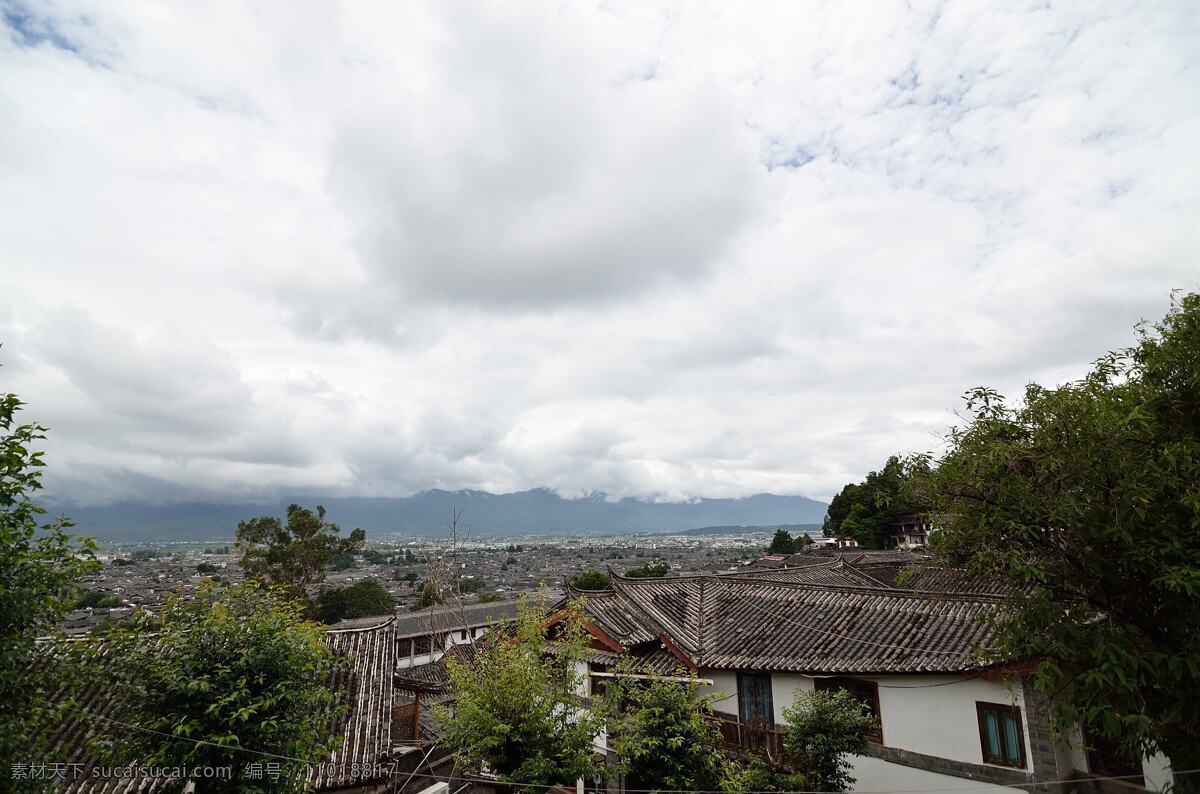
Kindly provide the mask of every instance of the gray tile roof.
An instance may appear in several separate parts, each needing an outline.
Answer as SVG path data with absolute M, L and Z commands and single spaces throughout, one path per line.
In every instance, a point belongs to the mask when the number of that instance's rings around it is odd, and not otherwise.
M 517 613 L 518 603 L 515 599 L 489 603 L 464 605 L 461 609 L 449 606 L 433 607 L 416 612 L 407 612 L 397 617 L 395 633 L 397 638 L 401 638 L 425 635 L 432 633 L 485 626 L 515 620 Z
M 334 674 L 329 686 L 345 689 L 350 708 L 338 730 L 342 735 L 341 746 L 320 766 L 314 768 L 303 778 L 309 785 L 321 789 L 340 788 L 361 782 L 353 773 L 357 769 L 370 768 L 390 751 L 391 709 L 395 663 L 394 618 L 387 617 L 367 619 L 369 625 L 346 629 L 332 629 L 326 633 L 326 642 L 334 654 L 351 658 L 350 667 Z M 48 739 L 48 757 L 64 763 L 81 764 L 82 773 L 79 778 L 56 782 L 55 790 L 83 794 L 129 794 L 133 792 L 156 792 L 165 789 L 163 778 L 91 778 L 91 770 L 99 763 L 88 747 L 90 727 L 78 721 L 69 721 L 60 725 Z M 122 705 L 122 696 L 108 687 L 91 686 L 78 695 L 80 708 L 101 719 L 117 718 Z
M 1002 600 L 982 595 L 922 595 L 882 586 L 840 586 L 776 580 L 759 573 L 752 576 L 704 576 L 634 580 L 614 575 L 611 592 L 586 597 L 585 610 L 598 626 L 628 648 L 666 636 L 702 669 L 752 669 L 817 673 L 898 673 L 963 671 L 981 666 L 977 652 L 986 649 L 994 634 L 983 619 L 1004 606 Z

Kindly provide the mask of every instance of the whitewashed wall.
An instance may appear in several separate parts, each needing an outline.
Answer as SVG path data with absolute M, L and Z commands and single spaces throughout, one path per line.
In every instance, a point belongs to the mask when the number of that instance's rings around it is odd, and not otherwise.
M 860 679 L 879 683 L 880 710 L 884 742 L 887 746 L 969 763 L 983 764 L 976 707 L 976 701 L 1016 705 L 1021 708 L 1026 756 L 1030 751 L 1028 718 L 1019 686 L 1011 690 L 1002 682 L 947 675 L 943 676 L 865 676 Z M 784 724 L 783 710 L 793 704 L 796 691 L 812 691 L 814 678 L 797 674 L 775 673 L 772 677 L 772 698 L 776 724 Z M 714 679 L 714 686 L 704 688 L 706 692 L 722 691 L 730 697 L 714 705 L 718 710 L 734 714 L 738 713 L 736 672 L 701 670 L 700 677 Z

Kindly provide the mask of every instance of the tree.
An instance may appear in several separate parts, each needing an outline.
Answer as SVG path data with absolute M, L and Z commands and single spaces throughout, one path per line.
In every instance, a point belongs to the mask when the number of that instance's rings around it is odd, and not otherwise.
M 594 591 L 605 590 L 609 588 L 610 584 L 610 577 L 606 574 L 600 571 L 594 570 L 588 570 L 569 580 L 569 584 L 576 589 Z
M 1159 749 L 1180 769 L 1200 768 L 1200 622 L 1200 388 L 1200 294 L 1175 297 L 1171 311 L 1155 326 L 1140 325 L 1135 346 L 1103 356 L 1084 379 L 1054 389 L 1028 385 L 1022 402 L 1011 404 L 991 389 L 979 388 L 968 395 L 966 423 L 950 432 L 946 454 L 924 484 L 942 529 L 931 538 L 947 561 L 1005 580 L 1014 597 L 997 624 L 1000 651 L 1013 658 L 1037 660 L 1034 685 L 1050 696 L 1058 726 L 1083 725 L 1089 733 L 1119 744 L 1131 759 Z M 1179 778 L 1176 790 L 1196 790 L 1194 778 Z
M 48 696 L 73 677 L 73 670 L 34 659 L 36 638 L 49 634 L 79 598 L 78 579 L 99 569 L 92 540 L 69 534 L 72 523 L 63 517 L 47 520 L 45 510 L 34 503 L 31 496 L 42 487 L 43 453 L 32 448 L 45 437 L 45 428 L 36 424 L 15 425 L 15 416 L 23 404 L 14 394 L 6 394 L 0 398 L 0 690 L 5 694 L 0 700 L 0 765 L 6 777 L 13 761 L 27 761 L 46 748 L 35 747 L 31 737 L 45 735 L 42 727 L 57 721 L 58 711 Z
M 542 791 L 549 785 L 572 784 L 580 777 L 589 778 L 600 769 L 593 752 L 593 742 L 603 726 L 602 716 L 579 708 L 577 699 L 585 680 L 577 670 L 584 657 L 587 636 L 579 604 L 566 606 L 557 625 L 555 653 L 546 653 L 544 633 L 548 615 L 541 605 L 534 606 L 521 599 L 515 629 L 511 636 L 495 635 L 492 640 L 478 647 L 470 664 L 448 656 L 448 674 L 455 701 L 453 709 L 439 708 L 445 745 L 458 748 L 460 768 L 479 770 L 485 765 L 503 781 L 521 781 L 527 791 Z
M 778 528 L 775 532 L 767 552 L 774 555 L 783 554 L 790 554 L 798 551 L 796 542 L 788 531 L 782 528 Z
M 421 594 L 417 602 L 412 605 L 411 609 L 415 611 L 436 605 L 444 603 L 444 599 L 437 587 L 433 582 L 426 582 L 422 588 Z
M 110 608 L 120 606 L 122 602 L 120 597 L 98 590 L 88 590 L 77 600 L 73 606 L 74 609 L 94 608 Z
M 157 619 L 141 612 L 130 625 L 114 627 L 106 636 L 110 649 L 103 662 L 102 684 L 120 692 L 120 720 L 142 726 L 146 731 L 123 731 L 106 722 L 95 726 L 113 762 L 168 766 L 230 766 L 233 780 L 197 780 L 206 791 L 298 791 L 306 764 L 296 758 L 318 763 L 338 744 L 329 726 L 337 724 L 339 694 L 329 684 L 338 662 L 323 640 L 323 627 L 304 619 L 304 605 L 292 599 L 288 590 L 251 579 L 232 587 L 221 587 L 209 580 L 199 585 L 192 598 L 170 596 Z M 274 754 L 283 772 L 280 781 L 249 779 L 246 775 L 247 756 L 238 747 Z
M 866 705 L 844 690 L 827 691 L 797 691 L 792 705 L 782 710 L 787 725 L 784 743 L 785 755 L 789 764 L 797 768 L 804 777 L 803 790 L 837 792 L 849 790 L 856 780 L 850 774 L 851 764 L 847 756 L 865 754 L 868 744 L 863 734 L 874 726 L 874 719 Z
M 618 666 L 616 677 L 609 679 L 603 698 L 603 712 L 608 715 L 609 746 L 618 754 L 618 769 L 644 788 L 669 791 L 717 790 L 728 777 L 732 767 L 719 748 L 720 731 L 714 722 L 706 718 L 712 699 L 699 696 L 699 680 L 681 681 L 632 679 L 619 675 L 625 668 Z
M 197 573 L 204 574 L 214 573 L 219 570 L 217 566 L 206 562 L 202 562 L 196 566 Z
M 863 482 L 847 484 L 831 501 L 823 525 L 823 533 L 826 537 L 850 536 L 864 546 L 872 548 L 883 548 L 887 542 L 891 523 L 902 516 L 926 512 L 927 505 L 920 497 L 920 492 L 911 488 L 911 482 L 928 473 L 928 463 L 921 457 L 905 458 L 891 456 L 879 471 L 871 471 Z
M 628 570 L 625 575 L 634 578 L 653 578 L 666 576 L 669 571 L 669 566 L 665 562 L 654 564 L 648 564 Z
M 487 585 L 487 581 L 481 578 L 462 578 L 458 580 L 458 587 L 460 592 L 468 594 L 474 593 L 484 589 Z
M 359 550 L 365 541 L 365 530 L 356 529 L 347 537 L 339 537 L 340 527 L 325 520 L 326 512 L 324 507 L 318 505 L 316 514 L 306 508 L 293 504 L 286 509 L 286 527 L 276 516 L 265 516 L 238 523 L 235 547 L 242 550 L 241 566 L 248 576 L 261 577 L 274 584 L 289 587 L 297 596 L 306 598 L 308 587 L 323 580 L 326 566 L 337 556 Z
M 317 614 L 324 623 L 330 624 L 341 620 L 392 614 L 395 609 L 395 602 L 389 592 L 376 581 L 372 579 L 367 579 L 342 588 L 335 588 L 323 591 L 317 599 Z

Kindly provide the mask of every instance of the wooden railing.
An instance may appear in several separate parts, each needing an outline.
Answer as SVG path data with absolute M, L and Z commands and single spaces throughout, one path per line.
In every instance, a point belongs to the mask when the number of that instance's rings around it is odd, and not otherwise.
M 763 755 L 775 760 L 782 759 L 784 751 L 783 745 L 784 732 L 768 725 L 763 719 L 743 722 L 730 716 L 715 714 L 708 717 L 719 727 L 721 744 L 727 749 L 736 752 Z

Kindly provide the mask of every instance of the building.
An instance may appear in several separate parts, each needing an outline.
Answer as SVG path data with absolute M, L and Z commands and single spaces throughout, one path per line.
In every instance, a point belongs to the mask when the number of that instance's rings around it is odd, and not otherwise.
M 480 604 L 433 607 L 398 617 L 395 624 L 396 666 L 398 670 L 435 662 L 455 645 L 472 643 L 498 625 L 514 621 L 517 614 L 517 601 L 510 600 Z
M 725 744 L 736 753 L 781 746 L 784 713 L 798 692 L 836 687 L 850 691 L 868 705 L 878 722 L 868 756 L 854 759 L 859 789 L 905 789 L 952 789 L 966 778 L 978 790 L 1019 786 L 1026 790 L 1060 791 L 1054 782 L 1104 771 L 1095 759 L 1089 759 L 1079 736 L 1057 742 L 1050 736 L 1047 705 L 1029 683 L 1030 664 L 988 656 L 993 633 L 986 619 L 1004 608 L 1003 598 L 993 593 L 956 591 L 953 576 L 927 575 L 938 587 L 916 592 L 876 578 L 842 558 L 824 564 L 735 575 L 637 579 L 613 576 L 610 591 L 588 593 L 584 607 L 595 656 L 587 665 L 594 684 L 620 654 L 629 654 L 660 674 L 688 672 L 704 681 L 703 693 L 713 696 Z M 1159 790 L 1171 780 L 1163 758 L 1145 760 L 1141 770 L 1146 788 Z M 964 585 L 980 589 L 968 578 Z

